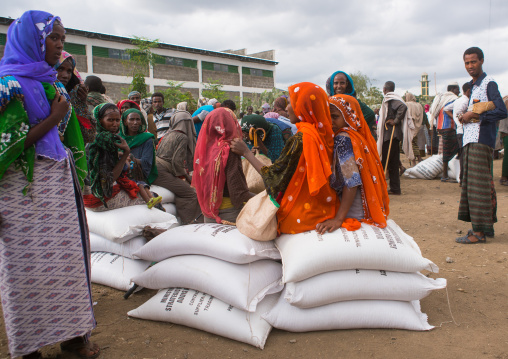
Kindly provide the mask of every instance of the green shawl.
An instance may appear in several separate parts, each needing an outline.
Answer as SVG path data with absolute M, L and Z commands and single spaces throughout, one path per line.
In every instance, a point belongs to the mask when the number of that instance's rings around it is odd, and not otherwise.
M 147 124 L 146 120 L 143 115 L 139 110 L 131 108 L 127 110 L 122 113 L 122 120 L 120 124 L 120 135 L 127 143 L 130 149 L 135 148 L 145 143 L 146 141 L 151 140 L 152 142 L 155 137 L 152 133 L 146 132 L 147 128 Z M 127 116 L 132 113 L 137 113 L 141 117 L 142 123 L 136 135 L 132 136 L 127 135 L 128 131 L 125 122 L 127 120 Z M 146 178 L 148 184 L 153 183 L 158 176 L 158 173 L 156 163 L 156 155 L 155 148 L 153 148 L 153 155 L 152 166 L 149 174 L 147 180 Z

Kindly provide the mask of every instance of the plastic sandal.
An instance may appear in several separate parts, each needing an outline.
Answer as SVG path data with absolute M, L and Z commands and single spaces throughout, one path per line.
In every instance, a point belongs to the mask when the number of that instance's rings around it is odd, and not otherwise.
M 486 243 L 486 239 L 485 235 L 481 237 L 477 235 L 471 230 L 469 230 L 465 236 L 456 238 L 456 242 L 458 243 L 465 244 Z M 473 236 L 477 238 L 478 240 L 474 242 L 470 241 L 469 237 L 472 236 Z
M 162 202 L 162 197 L 160 196 L 157 197 L 151 198 L 149 202 L 147 204 L 148 208 L 151 209 L 156 205 Z

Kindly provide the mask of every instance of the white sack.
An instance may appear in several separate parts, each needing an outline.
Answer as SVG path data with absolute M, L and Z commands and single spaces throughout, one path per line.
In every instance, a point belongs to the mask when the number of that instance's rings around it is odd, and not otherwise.
M 292 305 L 301 308 L 309 308 L 321 306 L 337 302 L 355 300 L 385 300 L 408 301 L 419 300 L 429 295 L 432 290 L 445 288 L 447 281 L 443 278 L 434 279 L 428 278 L 420 273 L 408 273 L 366 270 L 343 270 L 324 273 L 299 282 L 291 282 L 286 284 L 285 297 L 286 301 Z
M 86 209 L 88 225 L 90 231 L 114 242 L 121 243 L 142 234 L 144 227 L 148 226 L 152 228 L 163 229 L 168 229 L 177 224 L 177 220 L 175 216 L 157 209 L 150 209 L 145 205 L 137 205 L 100 212 L 96 212 Z
M 435 178 L 441 175 L 443 171 L 443 160 L 442 155 L 434 155 L 419 163 L 417 165 L 406 170 L 404 174 L 409 178 L 426 179 L 430 180 Z
M 134 259 L 133 254 L 145 245 L 147 241 L 144 237 L 140 236 L 131 239 L 125 242 L 121 243 L 117 243 L 109 240 L 99 235 L 94 233 L 90 233 L 90 248 L 91 252 L 107 252 L 117 254 L 129 258 Z
M 387 227 L 383 229 L 363 223 L 358 231 L 351 231 L 341 228 L 332 233 L 317 235 L 316 230 L 292 235 L 284 234 L 276 239 L 276 245 L 281 252 L 284 274 L 283 278 L 284 282 L 297 282 L 322 273 L 339 270 L 356 269 L 363 269 L 382 270 L 398 272 L 417 272 L 425 269 L 437 273 L 439 268 L 429 260 L 423 257 L 414 239 L 403 232 L 393 220 L 387 220 Z
M 236 227 L 227 225 L 217 224 L 192 224 L 173 228 L 161 234 L 149 242 L 145 246 L 135 253 L 135 257 L 158 262 L 171 257 L 181 255 L 192 254 L 205 255 L 226 261 L 240 264 L 247 263 L 263 259 L 280 259 L 280 254 L 273 241 L 265 242 L 255 241 L 240 233 Z
M 161 289 L 157 294 L 139 307 L 127 313 L 131 317 L 158 321 L 169 322 L 194 328 L 252 345 L 258 348 L 263 349 L 271 327 L 265 320 L 261 318 L 261 314 L 270 310 L 277 301 L 278 295 L 267 296 L 259 305 L 255 314 L 243 311 L 221 301 L 207 294 L 190 289 L 180 288 Z
M 175 216 L 176 218 L 177 214 L 176 207 L 174 203 L 164 203 L 166 204 L 162 204 L 162 206 L 166 211 L 166 212 L 171 214 Z
M 267 313 L 261 316 L 275 328 L 293 332 L 302 332 L 328 330 L 343 329 L 384 328 L 414 330 L 420 331 L 433 329 L 427 320 L 427 315 L 421 312 L 419 301 L 412 302 L 375 300 L 345 301 L 308 309 L 301 309 L 291 305 L 283 298 L 283 294 L 275 306 Z
M 161 203 L 165 204 L 168 203 L 174 203 L 175 201 L 175 196 L 172 192 L 165 188 L 161 186 L 154 185 L 150 185 L 150 191 L 156 193 L 163 198 Z
M 448 164 L 448 177 L 460 182 L 460 161 L 457 157 L 457 155 L 451 159 Z
M 206 256 L 192 255 L 184 255 L 170 258 L 156 264 L 144 272 L 132 278 L 132 281 L 141 286 L 152 289 L 160 289 L 174 287 L 180 287 L 198 290 L 209 294 L 237 308 L 252 312 L 256 310 L 257 304 L 268 294 L 280 292 L 283 287 L 280 283 L 282 273 L 280 264 L 270 260 L 262 260 L 247 264 L 234 264 Z
M 129 259 L 116 254 L 104 252 L 93 252 L 91 255 L 91 281 L 94 283 L 105 285 L 119 290 L 126 291 L 130 289 L 134 283 L 131 282 L 131 278 L 138 275 L 146 270 L 151 263 L 147 261 Z

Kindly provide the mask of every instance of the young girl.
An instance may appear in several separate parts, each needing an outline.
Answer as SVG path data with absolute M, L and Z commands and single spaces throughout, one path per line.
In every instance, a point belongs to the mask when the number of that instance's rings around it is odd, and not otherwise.
M 137 183 L 128 178 L 128 172 L 130 168 L 130 148 L 124 139 L 117 135 L 121 119 L 120 112 L 114 104 L 104 103 L 97 106 L 93 111 L 98 123 L 98 133 L 94 142 L 90 145 L 89 162 L 91 189 L 92 195 L 85 195 L 85 205 L 95 211 L 100 211 L 128 206 L 143 203 L 137 196 L 138 193 L 150 209 L 161 202 L 162 197 L 154 197 L 145 183 Z M 118 160 L 118 150 L 122 152 Z
M 382 228 L 386 227 L 386 219 L 389 213 L 389 201 L 384 173 L 377 151 L 376 143 L 362 114 L 359 103 L 354 97 L 346 95 L 336 95 L 329 98 L 330 110 L 332 121 L 332 127 L 335 135 L 333 157 L 333 173 L 330 177 L 330 186 L 335 189 L 340 199 L 340 204 L 335 217 L 318 224 L 317 233 L 333 232 L 340 227 L 344 227 L 350 230 L 360 229 L 360 221 Z

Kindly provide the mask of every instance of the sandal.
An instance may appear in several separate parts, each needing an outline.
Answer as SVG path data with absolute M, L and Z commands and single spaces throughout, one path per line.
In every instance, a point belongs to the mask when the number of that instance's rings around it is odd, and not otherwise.
M 399 176 L 402 176 L 406 170 L 407 169 L 403 166 L 400 166 L 399 169 Z
M 456 238 L 456 240 L 454 240 L 458 243 L 465 244 L 486 243 L 486 238 L 484 234 L 482 237 L 481 237 L 475 234 L 472 230 L 468 230 L 467 234 L 465 236 Z M 477 241 L 472 242 L 469 238 L 471 236 L 473 236 L 477 238 Z
M 150 200 L 147 204 L 148 208 L 151 209 L 156 205 L 162 202 L 162 197 L 160 196 L 157 197 L 154 197 L 150 199 Z
M 449 177 L 441 177 L 441 182 L 447 182 L 451 179 Z
M 83 337 L 78 337 L 61 343 L 61 347 L 62 351 L 66 351 L 74 354 L 80 358 L 85 359 L 93 359 L 99 357 L 100 353 L 100 347 L 96 344 L 89 341 L 86 343 Z

